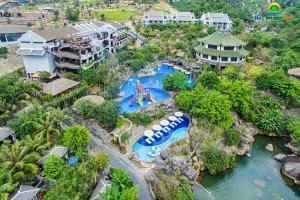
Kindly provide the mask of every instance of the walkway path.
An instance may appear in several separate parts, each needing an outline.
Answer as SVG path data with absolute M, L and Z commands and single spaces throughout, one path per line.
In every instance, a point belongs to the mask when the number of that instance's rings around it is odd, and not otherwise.
M 145 179 L 143 173 L 144 175 L 144 171 L 140 169 L 128 159 L 128 157 L 124 155 L 119 152 L 112 146 L 108 143 L 101 140 L 96 136 L 95 132 L 92 131 L 92 139 L 90 143 L 90 146 L 91 150 L 102 150 L 106 151 L 109 156 L 110 161 L 109 162 L 109 166 L 117 168 L 121 168 L 129 172 L 134 183 L 138 185 L 139 189 L 139 199 L 142 200 L 150 200 L 152 199 L 150 193 L 148 184 Z

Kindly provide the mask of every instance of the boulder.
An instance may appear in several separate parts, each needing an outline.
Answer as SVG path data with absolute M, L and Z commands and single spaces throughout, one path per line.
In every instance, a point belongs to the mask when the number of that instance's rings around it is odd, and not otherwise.
M 236 154 L 241 156 L 242 155 L 246 155 L 250 150 L 250 145 L 248 144 L 243 144 L 240 146 L 239 147 L 236 152 Z
M 282 170 L 283 174 L 292 179 L 293 179 L 294 183 L 296 184 L 300 184 L 300 157 L 294 156 L 287 156 L 283 161 L 283 165 Z
M 166 160 L 167 159 L 169 155 L 167 150 L 164 150 L 160 152 L 160 157 L 164 160 Z
M 269 144 L 266 145 L 265 149 L 271 152 L 275 151 L 274 150 L 273 145 L 269 143 Z
M 286 157 L 288 155 L 280 153 L 274 156 L 274 157 L 277 161 L 282 162 L 283 162 L 283 161 Z

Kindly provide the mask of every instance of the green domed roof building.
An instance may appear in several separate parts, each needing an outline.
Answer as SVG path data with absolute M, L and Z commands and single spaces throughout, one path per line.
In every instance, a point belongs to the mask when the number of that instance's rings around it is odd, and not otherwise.
M 200 44 L 195 48 L 197 61 L 203 64 L 208 64 L 213 67 L 217 67 L 224 68 L 227 66 L 232 65 L 240 66 L 244 63 L 248 54 L 249 54 L 244 48 L 245 43 L 239 39 L 229 33 L 220 31 L 221 32 L 216 32 L 204 38 L 198 40 Z

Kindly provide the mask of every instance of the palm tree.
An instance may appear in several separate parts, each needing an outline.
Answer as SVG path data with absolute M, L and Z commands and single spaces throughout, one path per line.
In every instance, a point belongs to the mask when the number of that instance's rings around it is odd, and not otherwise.
M 133 187 L 133 182 L 129 176 L 126 172 L 120 169 L 113 169 L 112 176 L 112 185 L 113 185 L 119 188 L 119 190 L 123 190 L 124 189 Z
M 60 132 L 55 125 L 57 123 L 55 119 L 51 118 L 51 116 L 45 113 L 41 118 L 36 119 L 35 123 L 34 121 L 34 127 L 35 127 L 37 131 L 34 133 L 38 134 L 38 133 L 42 134 L 45 139 L 46 137 L 46 142 L 50 142 L 53 135 L 58 136 L 60 135 Z
M 48 108 L 47 109 L 47 114 L 52 117 L 55 122 L 55 125 L 60 131 L 61 132 L 67 128 L 65 124 L 64 123 L 64 122 L 69 121 L 73 120 L 72 119 L 69 115 L 67 115 L 65 110 L 62 110 L 58 108 L 57 109 L 50 107 Z
M 25 145 L 32 151 L 39 153 L 41 155 L 45 154 L 48 148 L 51 144 L 50 142 L 46 142 L 46 141 L 42 134 L 40 133 L 36 134 L 31 136 L 29 135 L 26 136 L 22 142 L 23 145 L 25 146 Z
M 0 152 L 0 184 L 1 184 L 0 188 L 0 192 L 10 192 L 14 190 L 19 184 L 22 178 L 24 178 L 26 174 L 31 173 L 35 175 L 38 174 L 38 168 L 35 162 L 40 158 L 39 154 L 35 152 L 31 152 L 27 146 L 22 145 L 22 142 L 17 141 L 11 146 L 5 144 L 1 147 Z

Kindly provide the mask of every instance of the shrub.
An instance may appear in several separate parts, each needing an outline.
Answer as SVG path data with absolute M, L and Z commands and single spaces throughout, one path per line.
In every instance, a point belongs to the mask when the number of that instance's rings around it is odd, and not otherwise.
M 106 129 L 110 129 L 117 125 L 116 124 L 119 118 L 119 108 L 118 104 L 114 101 L 106 101 L 98 107 L 97 112 L 96 119 L 99 124 L 104 128 Z
M 277 135 L 281 135 L 283 134 L 286 127 L 286 119 L 284 115 L 281 110 L 278 109 L 266 108 L 262 110 L 261 110 L 259 114 L 258 113 L 258 118 L 256 123 L 259 128 L 265 133 L 267 134 L 270 133 L 276 133 Z
M 238 145 L 241 141 L 241 133 L 235 129 L 233 128 L 228 128 L 230 129 L 226 129 L 224 133 L 225 139 L 225 143 L 230 146 L 234 145 Z
M 65 72 L 64 74 L 64 78 L 70 79 L 75 81 L 79 81 L 80 79 L 80 78 L 79 74 L 77 74 L 70 72 Z
M 220 84 L 220 91 L 227 95 L 228 95 L 229 99 L 232 103 L 232 107 L 236 110 L 234 111 L 238 112 L 245 120 L 250 121 L 255 121 L 256 117 L 256 115 L 254 111 L 254 107 L 253 90 L 251 86 L 247 84 L 243 81 L 237 80 L 232 81 L 225 78 L 224 80 L 223 78 Z
M 197 82 L 201 83 L 204 87 L 211 89 L 218 85 L 220 81 L 219 80 L 217 74 L 213 71 L 205 71 L 204 73 L 199 75 L 197 78 Z
M 237 67 L 233 66 L 228 66 L 230 67 L 226 67 L 223 72 L 223 75 L 229 79 L 234 80 L 236 80 L 240 78 L 239 73 L 239 69 Z
M 120 91 L 120 83 L 116 81 L 111 81 L 107 86 L 105 89 L 107 99 L 111 99 L 109 100 L 115 99 L 118 95 Z
M 94 118 L 97 114 L 97 108 L 98 106 L 96 104 L 89 100 L 83 99 L 79 99 L 79 100 L 75 102 L 73 106 L 76 113 L 85 119 L 89 119 Z
M 188 78 L 187 80 L 187 75 L 181 72 L 176 72 L 173 74 L 167 75 L 163 80 L 163 86 L 165 90 L 172 91 L 176 91 L 184 89 L 188 89 L 189 87 Z
M 87 145 L 89 144 L 91 137 L 90 131 L 85 127 L 76 125 L 67 129 L 64 134 L 63 142 L 65 146 L 66 146 L 70 149 L 70 153 L 74 155 L 74 154 L 80 158 L 84 158 L 87 152 Z
M 132 134 L 130 132 L 126 131 L 122 133 L 120 138 L 122 143 L 126 142 L 127 141 L 128 141 Z
M 8 51 L 7 47 L 0 47 L 0 55 L 5 55 L 9 52 Z
M 43 176 L 47 179 L 54 179 L 58 178 L 61 174 L 62 170 L 64 170 L 66 164 L 63 159 L 57 156 L 52 155 L 48 157 L 48 158 L 45 162 L 43 166 Z
M 219 126 L 223 128 L 229 128 L 233 123 L 233 118 L 230 112 L 231 107 L 231 103 L 228 98 L 228 97 L 221 94 L 217 91 L 213 90 L 212 91 L 206 92 L 204 96 L 201 99 L 195 98 L 194 104 L 195 102 L 195 107 L 193 110 L 193 114 L 197 116 L 200 119 L 204 119 L 213 124 L 214 125 Z
M 146 113 L 142 112 L 134 112 L 136 113 L 125 114 L 125 117 L 128 117 L 132 122 L 133 123 L 137 125 L 141 125 L 145 126 L 149 125 L 152 121 L 151 117 Z
M 203 160 L 210 174 L 216 174 L 225 170 L 229 168 L 233 167 L 235 160 L 235 156 L 233 155 L 228 155 L 225 151 L 217 149 L 216 145 L 212 144 L 207 144 L 209 145 L 204 146 L 203 150 L 201 155 L 202 155 Z
M 98 152 L 95 156 L 91 157 L 89 162 L 93 170 L 97 172 L 98 173 L 100 173 L 108 164 L 109 159 L 107 154 L 103 151 Z
M 193 91 L 183 91 L 181 92 L 180 92 L 178 96 L 176 98 L 176 106 L 181 110 L 186 113 L 190 113 L 190 112 L 194 105 L 194 96 L 195 96 Z

